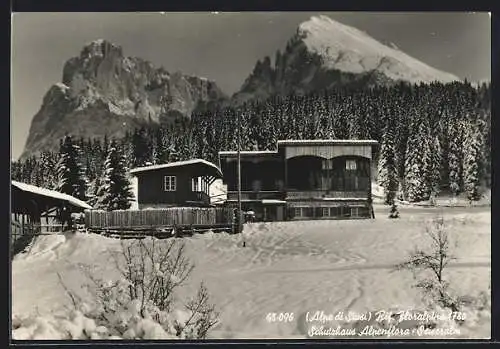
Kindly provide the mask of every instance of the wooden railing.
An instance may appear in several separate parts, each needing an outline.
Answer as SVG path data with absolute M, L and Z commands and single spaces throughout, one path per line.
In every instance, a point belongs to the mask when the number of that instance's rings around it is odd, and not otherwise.
M 277 191 L 265 191 L 255 192 L 241 191 L 241 200 L 251 200 L 274 199 L 278 200 L 293 199 L 324 199 L 347 198 L 368 198 L 368 191 L 328 191 L 324 190 L 306 191 L 294 191 L 281 192 Z M 231 191 L 227 193 L 227 200 L 237 200 L 237 192 Z
M 364 191 L 347 192 L 343 191 L 317 191 L 289 191 L 285 194 L 287 199 L 327 199 L 332 198 L 330 199 L 341 198 L 368 198 L 368 192 Z
M 244 200 L 255 200 L 270 199 L 283 200 L 284 196 L 284 193 L 279 191 L 261 191 L 257 192 L 249 191 L 242 191 L 241 194 L 241 199 Z M 237 200 L 238 193 L 235 191 L 229 191 L 227 194 L 227 199 L 230 200 Z

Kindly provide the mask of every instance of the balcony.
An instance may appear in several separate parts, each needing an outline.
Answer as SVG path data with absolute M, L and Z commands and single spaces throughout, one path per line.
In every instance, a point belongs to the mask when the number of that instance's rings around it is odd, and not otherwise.
M 334 191 L 318 190 L 313 191 L 288 191 L 286 194 L 286 200 L 309 199 L 331 199 L 354 198 L 358 198 L 362 199 L 368 197 L 368 191 Z
M 279 191 L 261 191 L 257 192 L 251 191 L 241 191 L 241 200 L 260 200 L 267 199 L 284 200 L 284 193 Z M 227 200 L 238 200 L 238 191 L 229 191 L 227 194 Z

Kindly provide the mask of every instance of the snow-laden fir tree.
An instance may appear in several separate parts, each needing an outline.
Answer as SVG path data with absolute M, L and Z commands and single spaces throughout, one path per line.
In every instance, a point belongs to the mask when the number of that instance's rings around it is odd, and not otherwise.
M 384 133 L 379 157 L 378 168 L 378 184 L 384 189 L 384 203 L 388 205 L 393 204 L 398 188 L 397 174 L 395 165 L 394 128 L 394 118 L 388 118 Z
M 351 105 L 350 115 L 349 113 L 348 119 L 349 135 L 349 139 L 361 139 L 362 127 L 362 116 L 358 114 L 358 111 L 352 106 Z
M 73 143 L 71 136 L 67 136 L 60 142 L 59 160 L 56 165 L 57 182 L 56 186 L 56 190 L 73 196 L 84 201 L 86 200 L 86 185 L 85 170 L 81 162 L 81 152 L 79 147 Z
M 295 139 L 297 138 L 296 133 L 297 128 L 296 121 L 296 107 L 291 96 L 290 98 L 289 103 L 290 103 L 287 109 L 289 112 L 289 114 L 287 118 L 287 122 L 283 125 L 284 129 L 283 133 L 284 137 L 283 139 Z
M 462 186 L 463 178 L 463 146 L 464 141 L 463 137 L 464 131 L 464 127 L 463 122 L 457 122 L 454 127 L 450 127 L 449 148 L 449 152 L 448 156 L 449 162 L 449 188 L 452 194 L 457 195 L 462 192 L 463 188 Z
M 100 182 L 99 177 L 97 177 L 92 180 L 90 180 L 89 185 L 87 192 L 88 199 L 87 202 L 90 206 L 95 207 L 97 203 L 100 186 Z
M 175 139 L 173 137 L 169 137 L 167 141 L 166 140 L 165 151 L 165 163 L 180 161 L 180 156 L 179 152 L 175 143 Z
M 152 144 L 151 160 L 152 164 L 156 165 L 157 164 L 161 164 L 165 163 L 164 159 L 165 155 L 165 147 L 163 131 L 162 129 L 158 128 L 154 133 L 154 138 Z
M 197 150 L 196 144 L 192 134 L 189 130 L 183 130 L 179 135 L 175 137 L 175 147 L 177 151 L 178 155 L 178 161 L 183 161 L 191 159 L 196 158 Z
M 430 188 L 428 180 L 429 162 L 430 157 L 429 154 L 430 150 L 429 143 L 430 137 L 428 128 L 424 119 L 420 120 L 414 118 L 410 127 L 411 132 L 408 141 L 405 159 L 405 186 L 407 199 L 411 202 L 416 202 L 429 199 L 430 195 Z
M 409 115 L 404 113 L 401 109 L 401 115 L 397 114 L 393 116 L 395 120 L 396 127 L 395 128 L 395 141 L 394 145 L 395 149 L 395 164 L 398 182 L 399 182 L 398 193 L 401 200 L 405 199 L 406 188 L 405 181 L 405 164 L 408 139 L 409 134 L 408 127 L 409 127 L 408 123 Z
M 244 110 L 239 109 L 235 112 L 240 114 L 240 144 L 241 150 L 246 150 L 251 149 L 252 144 L 251 139 L 250 130 L 250 126 L 249 113 Z M 238 127 L 238 125 L 235 126 Z
M 29 183 L 36 186 L 41 187 L 43 186 L 43 181 L 41 173 L 41 166 L 40 162 L 36 159 L 34 159 L 33 164 L 33 168 L 30 174 L 30 178 Z
M 110 211 L 130 208 L 132 200 L 134 196 L 132 190 L 130 182 L 127 177 L 126 160 L 114 141 L 112 141 L 108 149 L 108 153 L 104 165 L 104 171 L 103 176 L 100 180 L 101 184 L 96 195 L 97 197 L 96 208 L 102 209 Z
M 136 167 L 144 166 L 151 158 L 151 148 L 150 143 L 147 137 L 145 128 L 142 127 L 134 132 L 132 136 L 132 142 L 133 162 L 133 166 Z
M 266 150 L 274 150 L 276 149 L 277 141 L 281 138 L 279 137 L 280 133 L 280 130 L 284 124 L 280 123 L 279 119 L 275 117 L 275 118 L 271 119 L 270 126 L 269 131 L 268 129 L 267 143 Z
M 482 143 L 483 145 L 483 149 L 482 153 L 483 155 L 482 159 L 483 169 L 482 173 L 484 178 L 484 183 L 487 187 L 491 187 L 491 120 L 490 122 L 491 115 L 491 111 L 487 113 L 484 110 L 482 114 L 483 116 L 483 121 L 481 130 L 483 135 Z
M 429 149 L 429 153 L 428 161 L 429 159 L 428 180 L 429 186 L 431 190 L 431 196 L 434 197 L 439 193 L 441 184 L 441 175 L 442 153 L 438 136 L 434 136 L 430 138 Z
M 93 170 L 93 166 L 89 157 L 87 157 L 86 162 L 84 169 L 85 173 L 86 189 L 87 204 L 88 203 L 92 200 L 90 199 L 95 195 L 95 191 L 93 187 L 92 187 L 94 180 L 96 176 L 95 172 Z
M 463 171 L 464 187 L 467 197 L 470 201 L 476 201 L 480 199 L 480 183 L 481 179 L 480 174 L 480 167 L 482 144 L 481 145 L 482 137 L 478 128 L 474 123 L 470 123 L 466 130 L 466 134 L 464 148 L 464 156 Z

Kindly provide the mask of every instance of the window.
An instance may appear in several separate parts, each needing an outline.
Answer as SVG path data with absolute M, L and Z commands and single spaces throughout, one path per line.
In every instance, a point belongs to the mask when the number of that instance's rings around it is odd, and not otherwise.
M 176 177 L 174 176 L 164 176 L 164 191 L 176 191 Z
M 359 206 L 361 207 L 351 207 L 351 215 L 354 217 L 366 217 L 370 214 L 369 213 L 368 207 L 363 207 Z
M 297 217 L 314 217 L 314 211 L 312 207 L 295 207 L 294 210 L 294 216 Z
M 294 216 L 297 217 L 302 217 L 302 208 L 300 207 L 295 207 L 295 209 Z
M 357 166 L 356 168 L 356 160 L 346 160 L 346 170 L 356 170 Z
M 199 183 L 198 178 L 192 178 L 192 191 L 194 192 L 198 192 L 199 190 Z
M 324 217 L 328 217 L 329 215 L 329 211 L 331 210 L 327 207 L 323 207 L 322 210 L 322 216 Z
M 330 170 L 334 167 L 332 166 L 333 160 L 323 160 L 322 163 L 322 169 L 325 170 Z

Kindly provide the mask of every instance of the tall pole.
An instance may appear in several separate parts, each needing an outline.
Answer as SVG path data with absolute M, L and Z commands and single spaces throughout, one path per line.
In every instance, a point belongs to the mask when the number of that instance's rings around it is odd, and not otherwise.
M 237 219 L 237 233 L 241 233 L 242 229 L 241 214 L 241 155 L 240 151 L 241 145 L 241 134 L 240 115 L 240 111 L 237 110 L 237 166 L 238 188 L 238 194 L 237 198 L 238 202 Z

